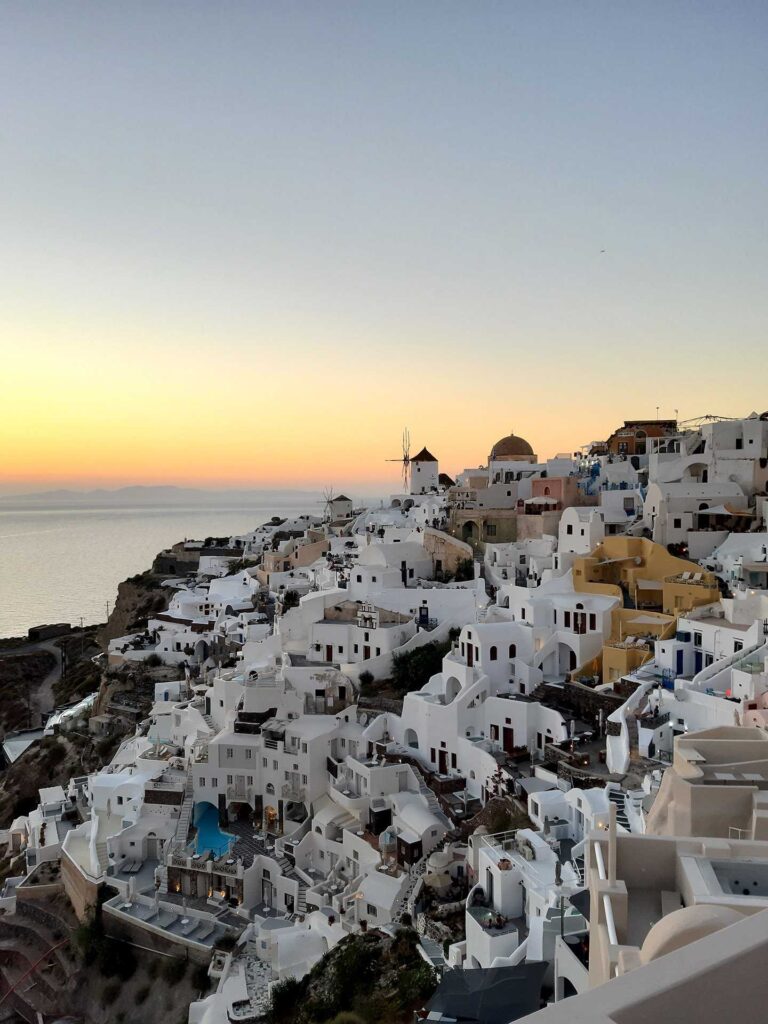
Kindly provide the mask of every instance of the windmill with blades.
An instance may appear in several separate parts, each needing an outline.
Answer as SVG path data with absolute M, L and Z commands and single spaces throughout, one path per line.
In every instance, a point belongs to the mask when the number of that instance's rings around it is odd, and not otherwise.
M 323 497 L 320 502 L 323 506 L 323 523 L 330 523 L 333 518 L 333 512 L 334 490 L 333 485 L 327 486 L 323 489 Z
M 400 463 L 402 467 L 403 489 L 403 493 L 409 493 L 410 467 L 410 436 L 408 428 L 406 426 L 403 431 L 402 440 L 402 457 L 393 459 L 387 459 L 388 462 L 396 462 Z

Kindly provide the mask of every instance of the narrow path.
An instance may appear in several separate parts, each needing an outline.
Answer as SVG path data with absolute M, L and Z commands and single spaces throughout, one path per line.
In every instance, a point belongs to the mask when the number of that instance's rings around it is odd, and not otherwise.
M 13 648 L 0 651 L 0 659 L 29 654 L 44 652 L 52 653 L 57 663 L 48 674 L 35 689 L 31 696 L 31 707 L 33 720 L 40 720 L 50 714 L 55 709 L 55 702 L 53 692 L 53 686 L 61 679 L 62 663 L 62 652 L 55 642 L 62 637 L 55 637 L 48 640 L 28 643 Z M 73 630 L 71 634 L 66 634 L 66 638 L 75 638 L 83 635 L 80 630 Z

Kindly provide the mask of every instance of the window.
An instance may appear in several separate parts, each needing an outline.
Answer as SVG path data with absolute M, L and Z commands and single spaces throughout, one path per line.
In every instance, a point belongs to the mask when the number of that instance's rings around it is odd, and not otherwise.
M 570 628 L 571 621 L 571 615 L 570 611 L 565 611 L 563 617 L 564 621 L 564 625 L 566 628 Z
M 246 748 L 245 753 L 245 759 L 248 760 L 252 759 L 252 751 L 250 748 Z
M 268 765 L 268 761 L 267 758 L 263 758 L 262 761 L 262 767 L 266 769 Z
M 118 805 L 122 805 L 124 801 L 124 799 L 122 796 L 118 795 L 117 800 Z
M 381 651 L 379 647 L 375 648 L 375 656 L 380 656 Z
M 430 760 L 434 763 L 436 760 L 436 753 L 435 748 L 431 748 L 430 753 Z
M 673 527 L 676 529 L 681 529 L 682 527 L 682 519 L 678 517 L 673 519 Z
M 204 788 L 206 784 L 205 777 L 200 777 L 200 780 L 199 780 L 201 788 Z
M 589 629 L 592 631 L 596 630 L 596 613 L 589 613 Z
M 455 769 L 456 767 L 457 769 L 457 756 L 455 753 L 451 753 L 451 767 Z
M 226 748 L 226 757 L 231 760 L 233 758 L 234 754 L 233 748 Z
M 512 659 L 516 658 L 517 653 L 516 650 L 516 644 L 509 644 L 509 658 Z
M 743 642 L 741 641 L 734 641 L 733 648 L 735 654 L 743 649 Z
M 272 766 L 274 771 L 277 771 L 278 769 L 278 762 L 277 760 L 273 760 L 273 764 Z
M 254 782 L 254 778 L 251 774 L 246 777 L 248 786 L 252 786 Z
M 362 581 L 362 577 L 361 575 L 357 575 L 356 577 L 356 581 L 359 583 L 363 582 Z
M 569 523 L 566 527 L 566 534 L 568 535 L 572 535 L 573 533 L 573 525 Z
M 217 777 L 212 777 L 211 780 L 211 785 L 214 789 L 218 787 L 218 781 Z
M 359 653 L 359 645 L 354 643 L 353 650 L 355 654 Z
M 694 646 L 698 647 L 702 647 L 702 632 L 694 632 Z
M 496 536 L 497 532 L 497 528 L 495 524 L 485 523 L 485 533 L 487 537 L 491 537 Z
M 498 657 L 497 646 L 491 646 L 489 652 L 489 657 L 491 661 L 496 661 Z
M 377 910 L 375 906 L 371 904 L 366 904 L 366 911 L 369 916 L 375 918 L 377 915 Z

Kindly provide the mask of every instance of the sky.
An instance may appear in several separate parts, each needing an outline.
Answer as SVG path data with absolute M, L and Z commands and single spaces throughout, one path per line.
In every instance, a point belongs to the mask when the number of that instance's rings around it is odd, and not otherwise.
M 747 414 L 767 406 L 768 245 L 765 169 L 768 164 L 768 7 L 762 2 L 568 0 L 397 2 L 91 2 L 5 0 L 0 21 L 0 491 L 164 483 L 203 486 L 335 486 L 340 489 L 397 488 L 402 429 L 408 425 L 415 450 L 426 444 L 449 474 L 484 462 L 494 441 L 514 429 L 543 457 L 607 436 L 624 418 Z

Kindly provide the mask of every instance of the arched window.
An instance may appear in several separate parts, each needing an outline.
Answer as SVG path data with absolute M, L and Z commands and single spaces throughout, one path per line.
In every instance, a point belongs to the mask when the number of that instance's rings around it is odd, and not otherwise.
M 490 646 L 489 657 L 491 661 L 496 661 L 498 656 L 497 647 L 495 646 Z
M 546 496 L 550 496 L 550 489 L 547 485 L 544 489 L 544 495 Z
M 266 792 L 271 795 L 275 793 L 275 788 L 273 783 L 267 783 L 266 788 Z
M 512 659 L 516 658 L 516 644 L 509 644 L 509 658 Z

